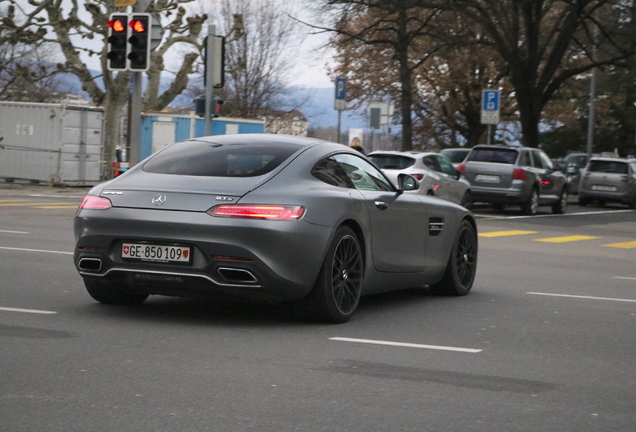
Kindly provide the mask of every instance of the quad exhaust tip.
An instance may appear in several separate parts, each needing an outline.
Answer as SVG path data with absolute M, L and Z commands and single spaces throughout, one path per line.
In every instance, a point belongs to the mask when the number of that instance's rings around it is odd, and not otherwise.
M 79 261 L 78 266 L 80 270 L 94 272 L 99 272 L 102 267 L 102 263 L 101 259 L 95 258 L 81 258 Z

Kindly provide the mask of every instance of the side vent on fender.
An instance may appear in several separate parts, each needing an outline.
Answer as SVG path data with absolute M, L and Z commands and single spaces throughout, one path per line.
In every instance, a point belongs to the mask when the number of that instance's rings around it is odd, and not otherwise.
M 430 218 L 429 219 L 429 235 L 432 236 L 438 236 L 442 231 L 444 227 L 444 222 L 442 217 L 432 217 Z

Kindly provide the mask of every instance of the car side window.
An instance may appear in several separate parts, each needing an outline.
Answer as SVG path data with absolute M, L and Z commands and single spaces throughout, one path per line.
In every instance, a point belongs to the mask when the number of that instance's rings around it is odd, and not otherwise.
M 376 191 L 395 191 L 394 187 L 378 169 L 365 160 L 355 155 L 349 154 L 338 154 L 332 157 L 338 162 L 353 184 L 355 188 L 359 190 Z
M 521 166 L 525 166 L 532 167 L 532 163 L 530 157 L 530 155 L 528 151 L 524 151 L 521 153 L 519 165 Z
M 355 187 L 349 176 L 338 162 L 332 157 L 328 157 L 323 159 L 315 165 L 311 172 L 312 175 L 318 179 L 330 185 L 344 188 L 355 189 Z
M 552 162 L 548 156 L 542 151 L 537 151 L 539 154 L 543 163 L 543 167 L 547 169 L 554 169 L 554 166 Z
M 531 153 L 534 165 L 537 168 L 546 168 L 541 157 L 541 155 L 538 151 L 534 150 Z
M 431 156 L 427 156 L 422 159 L 422 161 L 426 167 L 434 171 L 439 172 L 443 172 L 437 163 L 437 161 Z
M 440 167 L 442 172 L 452 177 L 456 176 L 456 171 L 451 162 L 443 156 L 436 156 L 436 159 Z

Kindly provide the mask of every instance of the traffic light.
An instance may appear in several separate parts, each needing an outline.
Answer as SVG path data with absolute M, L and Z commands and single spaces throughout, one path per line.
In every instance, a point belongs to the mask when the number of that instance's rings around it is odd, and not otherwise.
M 223 100 L 216 98 L 214 98 L 213 103 L 214 101 L 213 110 L 212 108 L 213 113 L 213 117 L 219 117 L 221 113 L 222 106 L 224 102 Z
M 108 36 L 107 40 L 108 44 L 107 61 L 107 69 L 113 71 L 122 71 L 127 70 L 127 60 L 126 56 L 127 52 L 127 45 L 128 15 L 124 14 L 111 14 L 108 23 Z
M 129 35 L 128 40 L 129 48 L 127 57 L 128 59 L 128 69 L 132 71 L 148 71 L 150 60 L 150 50 L 151 46 L 150 42 L 151 32 L 151 15 L 146 13 L 139 13 L 137 14 L 132 14 L 129 24 Z

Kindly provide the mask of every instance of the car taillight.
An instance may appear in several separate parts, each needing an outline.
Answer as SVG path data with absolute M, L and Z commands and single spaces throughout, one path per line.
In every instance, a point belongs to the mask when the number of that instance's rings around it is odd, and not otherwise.
M 525 170 L 517 168 L 518 169 L 514 169 L 513 174 L 513 180 L 520 180 L 525 181 L 527 178 L 527 174 Z
M 83 200 L 79 205 L 79 209 L 83 209 L 100 210 L 107 209 L 112 207 L 112 203 L 109 199 L 90 195 L 86 195 Z
M 457 168 L 457 169 L 463 177 L 464 175 L 465 177 L 465 166 L 464 164 L 460 164 Z
M 208 210 L 208 214 L 219 217 L 233 217 L 259 219 L 276 220 L 295 220 L 299 219 L 303 216 L 305 208 L 300 206 L 266 205 L 221 205 Z
M 423 179 L 424 175 L 422 174 L 411 174 L 412 176 L 418 180 L 418 181 Z

